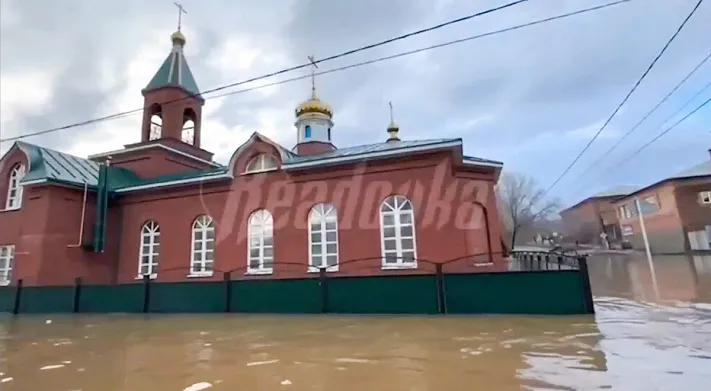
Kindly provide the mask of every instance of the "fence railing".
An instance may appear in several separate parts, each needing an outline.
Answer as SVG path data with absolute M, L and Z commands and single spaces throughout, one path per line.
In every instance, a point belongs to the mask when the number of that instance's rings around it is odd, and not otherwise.
M 259 277 L 245 278 L 243 270 L 225 272 L 209 280 L 190 281 L 158 282 L 147 276 L 141 281 L 127 284 L 93 285 L 78 277 L 71 286 L 24 286 L 21 279 L 13 286 L 0 288 L 0 312 L 25 313 L 197 313 L 213 312 L 240 313 L 376 313 L 429 314 L 582 314 L 594 313 L 585 259 L 578 259 L 575 263 L 564 257 L 560 264 L 534 254 L 514 254 L 515 259 L 525 266 L 513 271 L 462 272 L 457 262 L 468 262 L 472 259 L 452 260 L 446 263 L 429 263 L 423 260 L 417 261 L 429 266 L 424 270 L 401 271 L 376 275 L 355 275 L 332 273 L 325 267 L 307 277 L 278 279 Z M 487 263 L 479 262 L 487 269 Z
M 581 259 L 586 260 L 584 256 L 566 254 L 557 252 L 535 251 L 513 251 L 511 255 L 525 270 L 580 270 Z

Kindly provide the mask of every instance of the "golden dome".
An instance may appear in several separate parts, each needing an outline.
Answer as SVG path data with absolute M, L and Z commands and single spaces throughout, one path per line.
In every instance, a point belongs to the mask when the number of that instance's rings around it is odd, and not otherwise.
M 176 44 L 185 45 L 186 41 L 186 39 L 184 35 L 183 35 L 181 31 L 176 31 L 171 35 L 171 39 L 174 44 Z
M 326 115 L 332 118 L 333 112 L 331 106 L 321 101 L 317 96 L 314 87 L 312 90 L 312 95 L 310 99 L 298 105 L 296 109 L 296 115 L 297 117 L 303 114 L 312 113 L 318 113 Z

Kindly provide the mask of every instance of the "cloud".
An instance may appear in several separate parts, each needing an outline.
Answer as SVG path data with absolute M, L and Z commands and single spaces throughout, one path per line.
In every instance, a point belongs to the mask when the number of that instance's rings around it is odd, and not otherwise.
M 544 186 L 550 184 L 572 160 L 619 103 L 695 4 L 695 0 L 638 0 L 611 8 L 316 78 L 319 95 L 335 108 L 334 140 L 339 147 L 384 140 L 389 117 L 387 102 L 392 101 L 403 138 L 462 137 L 467 154 L 504 161 L 508 169 L 531 175 Z M 121 2 L 68 0 L 60 2 L 37 0 L 7 0 L 2 3 L 0 35 L 0 124 L 3 138 L 142 107 L 141 91 L 170 50 L 169 36 L 175 28 L 175 10 L 170 2 L 127 0 Z M 201 90 L 243 80 L 305 62 L 308 55 L 324 57 L 505 3 L 501 0 L 462 2 L 447 0 L 409 0 L 344 2 L 328 0 L 211 1 L 209 6 L 195 0 L 185 0 L 184 31 L 187 37 L 186 55 Z M 256 129 L 291 149 L 295 140 L 293 108 L 309 94 L 309 80 L 304 80 L 208 100 L 203 113 L 203 146 L 224 160 Z M 711 19 L 711 7 L 704 3 L 629 102 L 553 193 L 557 196 L 574 198 L 571 182 L 592 162 L 633 125 L 709 52 L 702 43 Z M 323 70 L 490 31 L 599 4 L 607 0 L 536 1 L 320 65 Z M 619 170 L 592 186 L 606 187 L 669 175 L 672 168 L 692 165 L 708 157 L 704 143 L 711 141 L 706 125 L 711 116 L 707 110 L 663 139 L 664 156 L 642 153 L 630 166 L 633 170 Z M 26 140 L 81 155 L 116 149 L 140 139 L 140 115 L 136 115 Z M 707 64 L 668 102 L 613 154 L 617 160 L 655 135 L 662 121 L 711 78 L 711 64 Z M 309 73 L 303 70 L 233 89 L 259 85 Z M 0 145 L 0 153 L 10 146 Z

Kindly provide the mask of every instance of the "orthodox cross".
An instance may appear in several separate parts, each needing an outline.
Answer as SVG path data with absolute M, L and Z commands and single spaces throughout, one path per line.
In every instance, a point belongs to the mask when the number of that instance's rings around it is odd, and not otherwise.
M 393 106 L 391 100 L 389 103 L 390 115 L 391 119 L 391 123 L 394 123 L 394 121 Z
M 187 12 L 180 3 L 176 2 L 174 2 L 175 5 L 178 9 L 178 31 L 182 30 L 181 29 L 182 15 L 184 13 L 186 14 Z
M 311 74 L 312 84 L 312 91 L 315 91 L 315 71 L 318 66 L 316 60 L 315 60 L 313 55 L 309 56 L 308 57 L 308 58 L 312 66 Z

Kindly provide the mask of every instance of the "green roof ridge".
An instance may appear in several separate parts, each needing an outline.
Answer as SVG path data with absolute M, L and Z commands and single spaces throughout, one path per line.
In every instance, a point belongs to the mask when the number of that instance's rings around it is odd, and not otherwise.
M 202 100 L 198 86 L 183 53 L 181 46 L 175 45 L 173 49 L 164 61 L 156 73 L 143 91 L 149 91 L 167 87 L 178 87 L 183 89 L 193 96 Z

